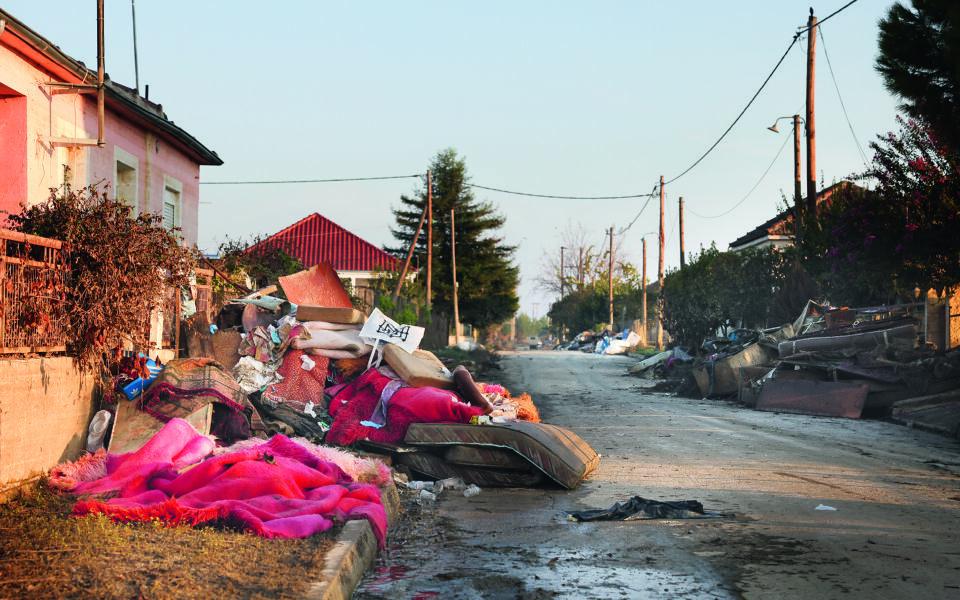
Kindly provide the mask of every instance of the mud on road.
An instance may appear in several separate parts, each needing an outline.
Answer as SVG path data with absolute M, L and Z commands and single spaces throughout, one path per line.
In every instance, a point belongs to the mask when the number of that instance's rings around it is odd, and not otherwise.
M 418 505 L 412 493 L 403 493 L 404 509 L 376 566 L 356 590 L 353 598 L 840 598 L 951 598 L 960 593 L 960 477 L 960 449 L 958 441 L 889 423 L 755 412 L 726 402 L 684 399 L 650 391 L 653 383 L 625 374 L 633 359 L 568 352 L 520 352 L 501 356 L 498 381 L 514 392 L 531 392 L 544 421 L 572 429 L 604 456 L 598 468 L 575 489 L 487 489 L 472 498 L 444 491 L 435 502 Z M 572 523 L 564 518 L 564 511 L 607 507 L 636 495 L 659 500 L 700 500 L 707 509 L 736 514 L 732 519 Z

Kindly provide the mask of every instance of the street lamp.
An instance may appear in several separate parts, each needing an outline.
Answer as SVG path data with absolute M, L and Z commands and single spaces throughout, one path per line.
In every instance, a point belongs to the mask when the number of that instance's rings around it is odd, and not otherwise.
M 776 133 L 779 133 L 776 125 L 780 120 L 793 118 L 794 134 L 794 150 L 795 192 L 795 241 L 798 248 L 800 247 L 802 236 L 802 224 L 801 220 L 803 203 L 801 193 L 801 174 L 800 151 L 800 123 L 803 119 L 798 115 L 779 117 L 768 129 Z

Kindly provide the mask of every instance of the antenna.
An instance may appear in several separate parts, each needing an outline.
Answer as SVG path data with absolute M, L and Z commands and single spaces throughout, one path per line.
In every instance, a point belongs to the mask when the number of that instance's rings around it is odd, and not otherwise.
M 133 29 L 133 49 L 134 55 L 135 77 L 135 88 L 139 96 L 139 82 L 138 63 L 137 52 L 136 29 L 135 4 L 135 0 L 131 0 L 131 9 Z

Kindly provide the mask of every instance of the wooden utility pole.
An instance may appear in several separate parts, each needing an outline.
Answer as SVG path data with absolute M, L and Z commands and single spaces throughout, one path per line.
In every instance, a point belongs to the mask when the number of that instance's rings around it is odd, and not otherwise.
M 646 346 L 648 341 L 647 312 L 647 246 L 645 236 L 642 240 L 643 251 L 642 272 L 642 333 L 641 331 L 643 345 Z
M 433 226 L 432 203 L 432 172 L 428 169 L 427 176 L 428 189 L 427 202 L 428 228 L 427 229 L 427 260 L 426 291 L 425 306 L 429 315 L 432 303 L 432 232 Z
M 427 206 L 425 205 L 414 237 L 412 241 L 398 280 L 395 290 L 392 296 L 392 301 L 396 304 L 404 280 L 411 261 L 412 256 L 415 250 L 424 221 L 427 214 Z
M 664 270 L 665 233 L 664 210 L 665 197 L 664 182 L 664 177 L 660 176 L 660 207 L 659 230 L 659 247 L 658 270 L 658 289 L 662 289 Z M 662 308 L 662 302 L 658 302 L 657 342 L 657 350 L 663 350 L 663 328 L 662 323 L 663 319 Z
M 565 247 L 561 246 L 560 269 L 560 297 L 562 301 L 564 294 L 564 253 Z
M 681 268 L 685 267 L 684 231 L 684 202 L 683 197 L 679 197 L 679 234 L 680 256 L 680 264 Z
M 802 219 L 803 199 L 801 189 L 801 177 L 802 179 L 800 152 L 800 115 L 793 115 L 794 129 L 794 176 L 795 190 L 794 203 L 796 212 L 795 219 L 795 243 L 798 250 L 801 246 L 802 240 Z
M 614 332 L 613 311 L 613 232 L 614 228 L 611 225 L 609 232 L 609 258 L 608 289 L 609 311 L 610 332 Z
M 814 109 L 815 99 L 815 50 L 817 34 L 817 19 L 813 14 L 813 8 L 810 8 L 810 15 L 808 21 L 808 41 L 806 103 L 806 118 L 807 182 L 807 208 L 812 218 L 816 219 L 817 214 L 816 199 L 816 180 L 815 157 L 816 153 Z
M 455 226 L 454 209 L 451 209 L 451 251 L 453 279 L 453 301 L 455 325 L 455 336 L 456 344 L 459 344 L 461 340 L 461 332 L 458 308 L 458 289 L 456 273 L 455 242 Z

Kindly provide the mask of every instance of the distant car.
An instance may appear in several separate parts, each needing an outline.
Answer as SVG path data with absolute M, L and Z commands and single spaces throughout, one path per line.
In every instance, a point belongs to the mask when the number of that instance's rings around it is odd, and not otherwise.
M 542 341 L 536 336 L 528 336 L 525 341 L 529 348 L 529 349 L 533 350 L 542 348 Z

